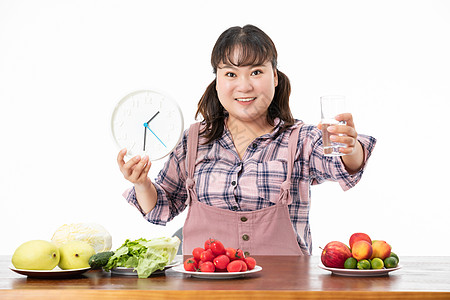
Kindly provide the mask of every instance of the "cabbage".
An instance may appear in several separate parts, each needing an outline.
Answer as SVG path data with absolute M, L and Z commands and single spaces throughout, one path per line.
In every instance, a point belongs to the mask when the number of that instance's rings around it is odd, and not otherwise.
M 118 267 L 134 268 L 137 272 L 139 278 L 148 278 L 155 270 L 163 270 L 165 266 L 172 262 L 175 257 L 181 242 L 178 237 L 162 237 L 148 240 L 142 238 L 134 241 L 126 240 L 124 244 L 115 251 L 113 256 L 110 257 L 108 263 L 104 268 L 105 272 Z
M 108 251 L 111 249 L 112 243 L 112 238 L 108 231 L 102 226 L 98 224 L 94 223 L 73 223 L 71 224 L 65 224 L 58 228 L 53 235 L 51 241 L 59 247 L 68 242 L 73 240 L 77 240 L 85 242 L 91 245 L 94 249 L 96 253 Z

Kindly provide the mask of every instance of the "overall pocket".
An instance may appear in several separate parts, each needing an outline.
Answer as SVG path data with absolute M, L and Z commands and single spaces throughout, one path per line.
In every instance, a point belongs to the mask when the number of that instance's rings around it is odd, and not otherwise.
M 273 203 L 277 203 L 278 198 L 280 193 L 281 185 L 286 179 L 287 169 L 287 162 L 280 160 L 270 161 L 257 164 L 257 174 L 258 193 L 259 197 L 267 201 L 267 200 Z

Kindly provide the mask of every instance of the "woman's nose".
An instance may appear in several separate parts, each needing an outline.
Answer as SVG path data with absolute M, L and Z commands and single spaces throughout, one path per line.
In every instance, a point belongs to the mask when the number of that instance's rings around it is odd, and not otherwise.
M 238 87 L 237 87 L 239 92 L 247 92 L 252 90 L 253 88 L 252 82 L 251 82 L 250 78 L 243 76 L 242 75 L 239 79 L 238 83 Z

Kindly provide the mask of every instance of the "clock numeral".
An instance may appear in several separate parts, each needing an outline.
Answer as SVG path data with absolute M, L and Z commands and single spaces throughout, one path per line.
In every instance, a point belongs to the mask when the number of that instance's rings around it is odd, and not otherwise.
M 120 128 L 121 127 L 123 126 L 124 122 L 123 120 L 116 120 L 114 123 L 115 126 Z
M 144 104 L 150 104 L 151 106 L 152 102 L 152 97 L 150 92 L 147 92 L 144 99 Z
M 132 112 L 132 109 L 130 108 L 124 108 L 122 112 L 122 113 L 124 117 L 128 117 L 131 116 Z
M 139 108 L 139 101 L 137 99 L 133 99 L 131 103 L 131 107 L 134 108 Z
M 168 132 L 165 136 L 165 141 L 170 141 L 171 139 L 171 134 L 169 133 Z
M 135 145 L 136 147 L 136 142 L 131 142 L 133 143 L 128 146 L 127 148 L 129 149 L 127 150 L 134 151 Z
M 128 137 L 126 133 L 125 132 L 123 132 L 121 133 L 117 136 L 118 141 L 119 140 L 127 140 Z
M 159 110 L 161 110 L 162 101 L 164 101 L 164 98 L 163 98 L 158 101 L 156 102 L 158 103 L 154 103 L 154 107 Z

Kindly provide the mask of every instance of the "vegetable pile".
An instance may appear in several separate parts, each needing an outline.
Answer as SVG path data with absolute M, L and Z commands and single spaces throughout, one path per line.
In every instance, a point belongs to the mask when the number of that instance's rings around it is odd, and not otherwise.
M 251 257 L 246 257 L 241 249 L 227 248 L 218 240 L 210 238 L 204 243 L 204 248 L 200 247 L 194 248 L 192 254 L 194 256 L 184 261 L 184 268 L 186 271 L 201 272 L 244 272 L 248 270 L 252 270 L 256 265 L 256 260 Z
M 163 270 L 175 257 L 181 242 L 178 237 L 162 237 L 148 240 L 142 238 L 134 241 L 126 240 L 123 245 L 116 250 L 113 255 L 109 257 L 107 264 L 103 266 L 104 270 L 107 271 L 117 267 L 134 268 L 137 272 L 139 278 L 148 278 L 151 274 L 157 270 Z

